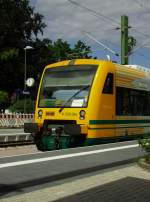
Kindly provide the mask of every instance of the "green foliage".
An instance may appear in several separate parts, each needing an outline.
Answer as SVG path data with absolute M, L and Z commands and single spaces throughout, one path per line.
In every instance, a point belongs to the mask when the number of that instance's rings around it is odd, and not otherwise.
M 32 77 L 37 81 L 37 87 L 42 72 L 45 66 L 52 63 L 62 60 L 66 60 L 76 58 L 90 58 L 89 54 L 92 52 L 89 46 L 79 40 L 72 48 L 66 40 L 59 39 L 53 42 L 49 39 L 38 39 L 38 33 L 42 34 L 44 29 L 46 25 L 43 21 L 43 16 L 36 12 L 34 8 L 29 5 L 29 0 L 0 0 L 0 66 L 1 70 L 0 79 L 0 89 L 7 91 L 10 95 L 15 92 L 16 89 L 20 89 L 23 90 L 24 86 L 25 59 L 25 53 L 24 49 L 26 45 L 30 45 L 34 49 L 26 51 L 26 68 L 27 78 Z
M 0 102 L 8 102 L 9 100 L 8 93 L 4 91 L 0 91 Z
M 90 58 L 92 57 L 88 55 L 93 52 L 90 50 L 92 49 L 88 46 L 86 46 L 86 44 L 79 40 L 79 42 L 78 40 L 74 47 L 73 52 L 74 56 L 76 53 L 76 57 L 79 58 Z
M 132 36 L 128 36 L 128 52 L 131 53 L 133 49 L 136 45 L 136 39 Z
M 54 62 L 55 60 L 55 62 L 58 61 L 68 59 L 68 54 L 72 53 L 71 52 L 71 49 L 69 44 L 65 41 L 62 41 L 62 39 L 59 39 L 55 42 L 54 43 L 52 48 L 53 52 L 52 57 Z
M 38 74 L 41 74 L 44 67 L 48 64 L 54 63 L 63 60 L 69 60 L 75 58 L 90 58 L 92 57 L 88 54 L 92 52 L 90 47 L 85 44 L 85 43 L 80 41 L 80 40 L 71 48 L 69 43 L 66 41 L 61 40 L 63 39 L 59 39 L 54 42 L 50 41 L 52 40 L 47 39 L 39 40 L 41 39 L 36 39 L 36 40 L 32 45 L 34 48 L 34 50 L 32 50 L 32 54 L 30 56 L 32 61 L 30 61 L 33 65 L 34 63 L 34 68 L 30 67 L 30 75 L 33 75 L 34 78 L 36 78 Z
M 10 48 L 7 50 L 1 51 L 0 54 L 0 60 L 3 61 L 7 61 L 14 58 L 18 56 L 19 52 L 19 50 L 15 48 Z
M 9 105 L 9 97 L 8 93 L 4 91 L 0 91 L 0 110 L 4 109 L 3 110 Z
M 140 139 L 139 142 L 140 147 L 142 147 L 146 152 L 146 156 L 145 154 L 146 161 L 150 163 L 150 134 L 146 136 L 145 135 L 144 139 Z
M 43 32 L 43 28 L 46 26 L 42 21 L 43 16 L 38 13 L 34 12 L 34 8 L 31 7 L 28 0 L 0 0 L 0 20 L 1 18 L 0 25 L 1 29 L 0 30 L 0 46 L 5 46 L 10 45 L 10 47 L 22 47 L 23 43 L 27 42 L 26 41 L 26 40 L 30 40 L 32 36 L 33 35 L 37 36 L 38 32 Z
M 38 33 L 43 33 L 43 29 L 47 26 L 42 22 L 43 16 L 36 12 L 29 4 L 29 0 L 0 0 L 0 66 L 1 70 L 0 79 L 0 89 L 6 90 L 10 93 L 14 92 L 14 90 L 18 88 L 23 89 L 24 82 L 24 49 L 23 49 L 26 45 L 30 45 L 32 42 L 34 37 L 37 38 Z M 30 62 L 30 58 L 27 52 L 27 67 Z M 27 68 L 29 74 L 30 76 L 30 69 Z
M 25 100 L 19 100 L 16 102 L 11 106 L 9 108 L 10 111 L 18 113 L 24 113 L 24 106 Z M 26 98 L 26 113 L 34 113 L 34 101 L 32 101 L 32 100 L 28 98 L 27 100 Z

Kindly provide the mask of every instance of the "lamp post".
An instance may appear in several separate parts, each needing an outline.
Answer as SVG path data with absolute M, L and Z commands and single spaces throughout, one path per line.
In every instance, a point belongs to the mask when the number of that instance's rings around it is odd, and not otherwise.
M 23 94 L 25 95 L 24 98 L 24 113 L 26 113 L 26 98 L 27 90 L 26 92 L 27 88 L 26 82 L 27 76 L 27 70 L 26 72 L 27 67 L 26 69 L 27 63 L 27 50 L 32 49 L 34 48 L 30 46 L 26 46 L 24 49 L 25 53 L 24 67 L 24 87 Z

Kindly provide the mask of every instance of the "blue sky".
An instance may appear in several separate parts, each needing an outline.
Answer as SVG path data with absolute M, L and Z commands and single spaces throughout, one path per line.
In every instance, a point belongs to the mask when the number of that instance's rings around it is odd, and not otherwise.
M 91 46 L 94 55 L 102 59 L 106 59 L 106 55 L 110 55 L 113 60 L 120 62 L 120 58 L 117 57 L 101 47 L 83 33 L 84 30 L 89 33 L 98 40 L 116 52 L 120 53 L 120 30 L 116 30 L 116 27 L 120 27 L 121 15 L 127 15 L 129 18 L 129 25 L 132 27 L 129 31 L 129 35 L 132 35 L 137 41 L 137 46 L 135 47 L 135 51 L 130 57 L 130 64 L 137 64 L 148 67 L 150 68 L 150 25 L 150 0 L 85 0 L 30 0 L 30 4 L 36 8 L 34 9 L 44 16 L 44 21 L 47 25 L 44 31 L 44 35 L 40 37 L 49 38 L 52 40 L 56 40 L 60 38 L 69 42 L 67 43 L 74 44 L 78 40 L 84 41 L 87 45 Z

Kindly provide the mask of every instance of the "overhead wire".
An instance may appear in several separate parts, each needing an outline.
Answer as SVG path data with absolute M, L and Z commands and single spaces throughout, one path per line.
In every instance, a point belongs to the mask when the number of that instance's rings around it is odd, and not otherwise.
M 108 21 L 116 24 L 120 26 L 120 23 L 112 18 L 109 17 L 104 15 L 101 13 L 91 9 L 75 1 L 71 0 L 66 0 L 68 1 L 72 4 L 73 4 L 88 11 L 93 14 L 94 14 L 94 16 L 103 18 L 103 20 Z M 133 30 L 138 33 L 146 37 L 146 38 L 150 38 L 150 35 L 147 34 L 140 31 L 136 28 L 131 26 L 132 30 Z M 135 2 L 140 3 L 138 1 Z
M 71 0 L 67 0 L 67 1 L 76 6 L 88 11 L 89 12 L 93 15 L 97 17 L 101 17 L 103 20 L 104 21 L 108 22 L 108 20 L 110 24 L 110 22 L 118 26 L 119 24 L 120 26 L 120 23 L 112 18 L 109 17 L 104 15 L 101 13 L 91 9 L 75 1 Z M 119 54 L 115 53 L 116 56 L 119 56 L 117 55 Z
M 104 15 L 101 13 L 93 10 L 83 5 L 72 0 L 67 0 L 71 3 L 79 7 L 88 11 L 92 14 L 97 17 L 101 17 L 102 20 L 103 18 L 103 20 L 108 22 L 108 21 L 112 23 L 116 23 L 115 24 L 120 26 L 120 23 L 112 18 L 109 17 Z M 147 34 L 140 31 L 136 28 L 131 26 L 132 30 L 134 30 L 134 32 L 139 33 L 141 35 L 142 35 L 147 38 L 150 38 L 150 35 Z M 133 50 L 133 54 L 136 54 L 141 56 L 149 60 L 150 60 L 150 57 L 147 56 L 141 53 L 134 53 L 134 52 Z M 144 5 L 140 2 L 136 0 L 134 1 L 140 5 L 140 7 L 144 7 Z M 139 47 L 143 47 L 143 44 L 145 43 L 142 44 L 138 47 L 137 48 L 135 51 L 139 49 Z
M 87 36 L 87 37 L 91 39 L 104 48 L 104 50 L 107 50 L 116 56 L 119 57 L 119 54 L 107 46 L 103 43 L 99 41 L 89 33 L 85 31 L 83 31 L 83 34 Z
M 138 28 L 132 27 L 130 28 L 136 31 L 136 32 L 146 37 L 146 38 L 150 38 L 150 35 L 149 35 L 138 30 L 136 29 Z
M 79 3 L 73 0 L 66 0 L 69 2 L 72 4 L 73 4 L 88 11 L 93 14 L 94 14 L 94 16 L 103 18 L 104 21 L 108 21 L 112 23 L 116 23 L 115 24 L 120 26 L 120 23 L 112 18 L 108 17 L 109 16 L 104 15 L 101 13 L 87 7 L 82 4 Z M 132 27 L 131 27 L 134 31 L 148 38 L 150 38 L 150 35 L 144 33 L 138 30 L 136 29 L 138 28 Z M 139 2 L 137 1 L 135 2 L 139 4 Z
M 139 53 L 133 53 L 135 54 L 143 57 L 149 60 L 150 60 L 150 57 L 141 53 L 137 52 Z
M 109 22 L 107 21 L 111 22 L 110 21 L 118 25 L 120 25 L 120 23 L 112 18 L 109 17 L 104 15 L 101 13 L 91 9 L 85 6 L 84 5 L 72 0 L 66 0 L 68 1 L 72 4 L 73 4 L 78 7 L 82 8 L 88 11 L 93 14 L 94 14 L 94 16 L 100 17 L 104 19 L 102 20 Z
M 144 7 L 143 3 L 142 2 L 138 0 L 134 0 L 140 7 Z

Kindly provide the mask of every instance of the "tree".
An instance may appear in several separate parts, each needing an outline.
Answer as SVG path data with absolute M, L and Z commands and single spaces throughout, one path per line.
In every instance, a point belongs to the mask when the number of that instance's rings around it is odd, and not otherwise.
M 92 53 L 90 46 L 88 46 L 80 40 L 78 41 L 77 42 L 74 47 L 73 51 L 74 57 L 76 55 L 77 58 L 89 58 L 93 57 L 88 55 L 91 53 Z
M 66 41 L 59 39 L 53 42 L 49 39 L 39 39 L 37 34 L 42 33 L 46 25 L 43 21 L 43 16 L 35 11 L 34 8 L 29 5 L 29 0 L 0 0 L 0 72 L 1 70 L 0 79 L 0 90 L 8 92 L 8 97 L 14 97 L 11 95 L 16 95 L 16 100 L 14 98 L 14 103 L 10 102 L 14 105 L 17 99 L 17 101 L 23 98 L 22 92 L 24 87 L 24 78 L 25 56 L 24 48 L 27 44 L 35 48 L 34 49 L 26 51 L 27 77 L 31 77 L 35 78 L 37 82 L 37 86 L 40 79 L 41 74 L 45 66 L 52 63 L 62 60 L 69 60 L 75 58 L 90 58 L 89 53 L 91 53 L 91 49 L 84 42 L 79 41 L 71 48 L 70 44 Z M 35 92 L 34 88 L 32 88 L 32 96 Z M 19 91 L 19 94 L 15 93 Z
M 34 50 L 32 50 L 32 55 L 30 56 L 31 58 L 30 63 L 33 66 L 27 69 L 30 69 L 30 75 L 33 75 L 34 78 L 37 78 L 37 75 L 42 73 L 44 67 L 48 64 L 54 63 L 63 60 L 69 60 L 75 58 L 90 58 L 92 57 L 88 54 L 92 52 L 90 47 L 88 46 L 83 42 L 79 40 L 74 46 L 72 49 L 67 41 L 63 41 L 62 39 L 57 39 L 56 41 L 52 42 L 51 40 L 47 39 L 39 40 L 41 39 L 36 39 L 36 41 L 32 43 L 32 45 L 34 48 Z
M 36 38 L 39 32 L 43 33 L 43 30 L 46 26 L 42 21 L 43 16 L 38 13 L 34 12 L 34 8 L 31 7 L 28 0 L 0 0 L 0 20 L 1 18 L 0 25 L 0 47 L 11 47 L 24 48 L 24 47 L 28 41 L 30 41 L 32 36 L 35 35 Z
M 42 22 L 43 16 L 38 13 L 34 12 L 34 8 L 31 7 L 28 0 L 0 0 L 0 57 L 0 66 L 1 70 L 0 81 L 0 89 L 3 89 L 11 93 L 14 91 L 15 87 L 22 88 L 23 84 L 24 68 L 24 52 L 23 48 L 28 44 L 30 44 L 33 39 L 33 37 L 37 38 L 38 33 L 42 33 L 44 28 L 46 25 Z
M 128 36 L 128 52 L 129 54 L 132 53 L 133 49 L 136 45 L 136 39 L 132 36 Z
M 52 60 L 56 62 L 56 61 L 65 60 L 69 58 L 69 54 L 73 52 L 72 51 L 70 47 L 70 43 L 69 45 L 68 42 L 64 41 L 61 40 L 63 39 L 58 39 L 57 41 L 53 43 L 52 52 L 53 50 Z
M 24 113 L 24 100 L 17 100 L 17 102 L 16 102 L 12 105 L 9 107 L 9 109 L 11 112 L 20 113 Z M 29 98 L 27 99 L 26 100 L 26 113 L 34 113 L 34 108 L 35 104 L 34 101 L 33 101 Z
M 8 93 L 4 91 L 0 91 L 0 110 L 4 110 L 8 105 L 9 107 L 9 98 Z

